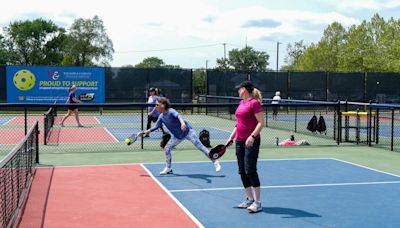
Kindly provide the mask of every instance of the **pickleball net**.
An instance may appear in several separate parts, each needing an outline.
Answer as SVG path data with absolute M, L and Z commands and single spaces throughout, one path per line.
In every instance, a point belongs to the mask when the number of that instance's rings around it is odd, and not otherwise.
M 23 207 L 27 193 L 35 171 L 39 159 L 38 154 L 39 147 L 38 138 L 39 130 L 37 120 L 33 127 L 30 128 L 27 134 L 11 151 L 11 152 L 0 161 L 0 221 L 1 227 L 13 227 L 17 220 L 19 213 Z

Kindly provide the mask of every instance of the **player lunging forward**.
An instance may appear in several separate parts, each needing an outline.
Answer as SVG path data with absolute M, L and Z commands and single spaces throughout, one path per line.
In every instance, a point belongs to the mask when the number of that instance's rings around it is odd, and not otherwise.
M 170 108 L 170 103 L 168 99 L 164 97 L 158 97 L 156 103 L 156 107 L 157 111 L 161 113 L 155 125 L 151 129 L 144 131 L 145 135 L 158 129 L 164 124 L 170 132 L 172 136 L 166 145 L 164 149 L 166 161 L 166 167 L 160 173 L 161 175 L 173 173 L 172 168 L 172 157 L 171 153 L 174 148 L 185 139 L 191 141 L 197 149 L 198 148 L 208 158 L 213 162 L 216 172 L 220 171 L 221 167 L 218 161 L 208 157 L 209 151 L 199 140 L 195 131 L 188 122 L 183 119 L 182 115 L 178 113 L 174 108 Z

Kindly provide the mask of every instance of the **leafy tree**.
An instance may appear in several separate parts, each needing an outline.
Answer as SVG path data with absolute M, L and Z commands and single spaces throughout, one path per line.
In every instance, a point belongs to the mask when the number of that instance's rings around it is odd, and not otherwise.
M 300 56 L 303 55 L 306 48 L 306 46 L 303 41 L 304 40 L 300 40 L 302 41 L 296 42 L 292 45 L 293 44 L 288 44 L 287 47 L 287 56 L 286 56 L 284 61 L 286 64 L 286 65 L 281 67 L 281 70 L 286 71 L 291 71 L 295 70 L 295 67 L 298 63 Z
M 6 47 L 6 43 L 4 38 L 0 33 L 0 65 L 5 65 L 9 63 L 10 63 L 10 56 L 8 51 Z
M 63 61 L 63 65 L 85 66 L 102 65 L 106 66 L 109 65 L 109 61 L 113 60 L 112 54 L 114 53 L 113 44 L 111 40 L 108 36 L 102 20 L 97 16 L 95 16 L 91 19 L 83 19 L 81 18 L 74 21 L 70 28 L 67 43 L 67 53 Z
M 193 77 L 194 83 L 193 81 L 194 87 L 194 93 L 197 95 L 206 94 L 207 91 L 206 90 L 207 85 L 205 84 L 207 83 L 206 78 L 206 71 L 202 69 L 197 69 L 193 71 Z
M 229 58 L 227 59 L 221 58 L 223 59 L 217 59 L 217 69 L 221 69 L 225 70 L 232 69 L 238 71 L 243 71 L 248 72 L 255 71 L 260 72 L 267 71 L 269 57 L 268 53 L 256 51 L 251 47 L 247 46 L 247 47 L 240 49 L 232 49 L 229 53 Z
M 290 69 L 310 71 L 336 71 L 359 72 L 400 72 L 400 20 L 396 20 L 392 18 L 386 21 L 376 13 L 369 21 L 364 20 L 361 24 L 350 26 L 347 30 L 339 23 L 335 22 L 328 26 L 324 31 L 324 35 L 318 43 L 308 45 L 297 57 L 294 53 L 295 48 L 288 49 L 288 56 Z M 292 60 L 297 59 L 297 61 Z
M 163 68 L 174 69 L 178 69 L 181 67 L 178 65 L 171 65 L 165 64 L 163 60 L 157 57 L 148 57 L 144 59 L 140 63 L 135 65 L 134 67 L 141 68 Z
M 42 19 L 36 19 L 32 21 L 20 21 L 14 22 L 4 29 L 6 37 L 6 45 L 9 53 L 8 56 L 10 64 L 33 65 L 57 65 L 63 57 L 64 53 L 65 30 L 57 26 L 51 21 L 46 21 Z

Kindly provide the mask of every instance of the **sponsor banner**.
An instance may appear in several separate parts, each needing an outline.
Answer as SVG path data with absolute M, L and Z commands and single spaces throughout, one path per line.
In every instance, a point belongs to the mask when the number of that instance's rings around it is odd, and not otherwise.
M 105 73 L 104 68 L 92 67 L 58 67 L 36 66 L 7 66 L 6 72 L 7 76 L 7 102 L 10 103 L 65 103 L 68 98 L 69 93 L 68 89 L 73 85 L 77 85 L 76 98 L 85 103 L 105 103 Z

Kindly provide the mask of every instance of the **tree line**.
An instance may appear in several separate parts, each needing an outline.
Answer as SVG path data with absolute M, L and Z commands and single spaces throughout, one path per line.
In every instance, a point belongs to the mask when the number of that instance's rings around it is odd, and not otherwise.
M 108 36 L 102 20 L 97 15 L 90 19 L 84 19 L 80 18 L 75 20 L 70 27 L 67 32 L 65 28 L 59 26 L 50 20 L 38 19 L 12 22 L 3 29 L 3 35 L 0 34 L 0 65 L 45 65 L 68 66 L 107 66 L 113 58 L 114 49 L 112 41 Z
M 400 72 L 400 20 L 391 18 L 387 21 L 382 17 L 376 14 L 368 21 L 364 20 L 358 25 L 353 25 L 347 28 L 337 22 L 331 24 L 324 30 L 323 35 L 319 42 L 305 45 L 303 41 L 296 42 L 287 46 L 287 56 L 285 60 L 286 65 L 280 70 L 299 71 L 318 71 L 341 72 Z

